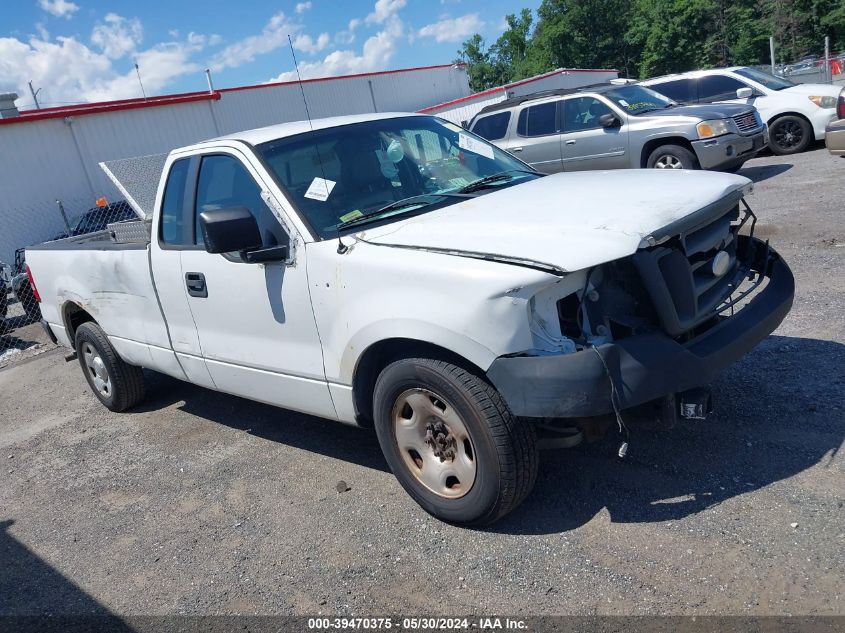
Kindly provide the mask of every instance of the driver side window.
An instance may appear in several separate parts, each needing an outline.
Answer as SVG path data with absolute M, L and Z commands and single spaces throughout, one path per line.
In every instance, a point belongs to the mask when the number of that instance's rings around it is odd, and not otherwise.
M 579 97 L 565 100 L 563 103 L 564 110 L 563 119 L 563 132 L 571 132 L 602 128 L 598 118 L 605 114 L 612 114 L 611 108 L 598 99 L 591 97 Z
M 194 217 L 196 242 L 200 246 L 203 242 L 199 219 L 199 214 L 205 211 L 236 207 L 246 207 L 256 219 L 262 239 L 262 248 L 288 244 L 289 238 L 277 219 L 261 197 L 261 189 L 245 166 L 234 157 L 220 154 L 204 156 L 201 162 L 197 185 Z

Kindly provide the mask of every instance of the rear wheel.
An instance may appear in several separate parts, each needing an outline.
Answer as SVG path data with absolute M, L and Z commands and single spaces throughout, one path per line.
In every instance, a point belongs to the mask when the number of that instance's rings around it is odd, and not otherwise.
M 667 144 L 656 148 L 650 155 L 647 162 L 647 168 L 664 169 L 698 169 L 699 165 L 696 156 L 689 150 L 679 145 Z
M 416 358 L 396 361 L 383 370 L 377 380 L 374 395 L 375 427 L 382 450 L 391 469 L 403 487 L 417 503 L 432 515 L 449 522 L 481 525 L 491 523 L 516 507 L 530 492 L 536 479 L 538 460 L 535 431 L 530 423 L 513 417 L 498 392 L 483 379 L 464 369 L 444 361 Z
M 79 326 L 75 336 L 77 355 L 85 377 L 95 396 L 109 409 L 116 412 L 121 412 L 137 404 L 143 399 L 145 390 L 143 374 L 141 368 L 128 364 L 119 357 L 101 328 L 94 323 L 88 322 Z
M 813 138 L 812 129 L 809 123 L 803 118 L 792 115 L 787 115 L 779 118 L 772 122 L 769 129 L 769 147 L 774 154 L 781 155 L 795 154 L 806 150 Z

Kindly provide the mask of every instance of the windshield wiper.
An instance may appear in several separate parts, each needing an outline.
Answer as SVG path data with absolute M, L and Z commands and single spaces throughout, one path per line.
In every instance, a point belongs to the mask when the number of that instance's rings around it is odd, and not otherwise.
M 336 230 L 340 230 L 358 224 L 374 221 L 386 213 L 412 207 L 426 206 L 435 202 L 434 200 L 424 201 L 422 199 L 437 197 L 456 197 L 465 198 L 470 196 L 461 195 L 456 192 L 432 192 L 409 197 L 392 202 L 378 209 L 340 223 L 336 226 Z
M 509 180 L 515 177 L 513 174 L 520 173 L 535 175 L 539 175 L 537 172 L 520 169 L 512 169 L 501 172 L 480 178 L 458 189 L 456 193 L 469 193 L 485 187 L 488 185 L 504 180 Z

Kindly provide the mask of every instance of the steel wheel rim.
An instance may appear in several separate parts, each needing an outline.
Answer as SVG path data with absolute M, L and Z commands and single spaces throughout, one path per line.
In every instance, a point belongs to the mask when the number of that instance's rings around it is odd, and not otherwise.
M 475 449 L 467 429 L 454 407 L 441 396 L 427 389 L 415 388 L 404 391 L 396 398 L 391 414 L 394 430 L 394 441 L 407 468 L 417 481 L 430 491 L 444 498 L 457 499 L 467 494 L 473 485 L 477 470 Z
M 98 393 L 105 397 L 110 397 L 112 393 L 112 385 L 110 376 L 100 355 L 97 351 L 91 344 L 86 342 L 82 347 L 82 351 L 83 361 L 91 381 Z
M 672 155 L 663 155 L 655 162 L 654 167 L 658 169 L 682 169 L 683 167 L 681 161 L 676 157 Z
M 775 132 L 775 139 L 777 144 L 784 149 L 791 149 L 797 146 L 803 141 L 804 135 L 801 125 L 794 121 L 785 121 L 778 125 Z

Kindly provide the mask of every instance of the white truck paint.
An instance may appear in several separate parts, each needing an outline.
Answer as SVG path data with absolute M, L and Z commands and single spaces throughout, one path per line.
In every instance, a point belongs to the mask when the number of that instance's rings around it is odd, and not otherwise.
M 739 218 L 738 202 L 752 188 L 749 179 L 709 172 L 626 171 L 565 174 L 543 177 L 489 144 L 475 157 L 459 149 L 460 128 L 423 115 L 381 114 L 314 121 L 273 126 L 174 150 L 167 159 L 158 188 L 149 243 L 115 244 L 103 234 L 84 242 L 72 239 L 29 250 L 26 256 L 39 292 L 46 327 L 62 345 L 79 348 L 82 322 L 96 322 L 125 364 L 156 370 L 208 388 L 352 424 L 374 418 L 377 430 L 390 423 L 381 419 L 373 383 L 390 369 L 376 364 L 373 350 L 383 349 L 384 360 L 441 353 L 500 391 L 517 416 L 596 415 L 674 391 L 624 391 L 618 404 L 608 400 L 604 371 L 575 401 L 566 396 L 568 368 L 548 391 L 533 397 L 511 393 L 520 380 L 506 375 L 511 366 L 523 372 L 525 360 L 543 362 L 575 359 L 594 372 L 598 357 L 607 370 L 625 344 L 583 304 L 611 290 L 614 266 L 628 267 L 631 256 L 673 250 L 678 239 L 715 241 L 696 258 L 730 250 L 731 270 L 742 278 L 754 267 L 734 241 L 743 239 L 727 223 Z M 376 156 L 392 155 L 397 169 L 414 165 L 436 182 L 440 170 L 514 173 L 474 189 L 455 177 L 428 210 L 419 202 L 405 211 L 326 232 L 314 223 L 324 208 L 288 183 L 292 166 L 269 152 L 278 144 L 305 142 L 309 178 L 325 177 L 337 156 L 321 148 L 319 159 L 312 160 L 307 139 L 339 138 L 365 128 L 390 144 Z M 214 158 L 243 168 L 288 240 L 286 255 L 268 263 L 247 263 L 248 249 L 236 257 L 212 253 L 214 238 L 208 223 L 221 209 L 204 206 L 205 242 L 174 247 L 163 236 L 175 226 L 191 235 L 194 208 L 171 209 L 166 186 L 179 184 L 176 165 L 187 166 L 186 191 L 172 199 L 190 201 L 194 178 L 199 180 L 194 209 L 218 181 L 202 184 L 207 162 Z M 488 493 L 473 470 L 473 488 L 456 502 L 454 489 L 433 500 L 396 476 L 425 509 L 450 521 L 488 521 L 512 508 L 526 493 L 502 492 L 504 501 L 483 511 L 460 506 Z M 791 274 L 776 307 L 734 321 L 743 350 L 731 349 L 730 360 L 770 332 L 791 305 Z M 401 153 L 392 143 L 405 128 L 441 133 L 440 152 L 422 150 L 416 130 Z M 581 333 L 566 332 L 561 300 L 577 297 Z M 692 359 L 683 346 L 663 334 L 656 322 L 647 327 L 651 335 Z M 469 433 L 479 474 L 488 466 L 482 462 L 484 437 Z M 344 190 L 344 171 L 330 196 L 360 196 L 369 185 Z M 426 453 L 419 460 L 442 470 L 439 481 L 449 480 L 449 459 L 437 461 Z M 770 275 L 781 260 L 767 250 L 764 255 L 760 275 Z M 685 388 L 701 377 L 680 370 Z M 396 189 L 402 176 L 381 165 Z M 669 362 L 658 357 L 650 362 L 665 372 Z M 650 383 L 651 368 L 631 383 Z M 443 417 L 450 434 L 462 426 Z M 203 287 L 190 285 L 198 273 L 204 275 Z M 728 361 L 708 364 L 710 374 Z M 356 162 L 372 159 L 363 148 Z M 558 375 L 544 369 L 538 377 Z

